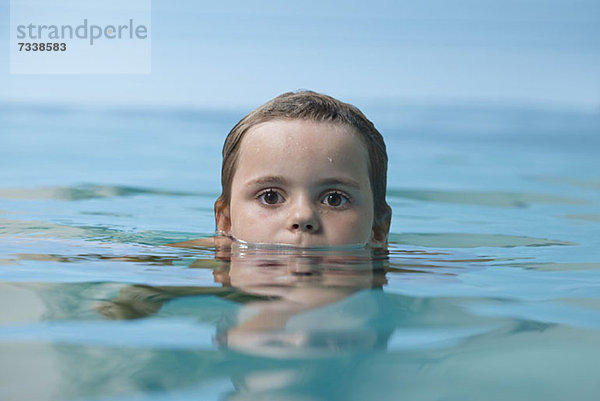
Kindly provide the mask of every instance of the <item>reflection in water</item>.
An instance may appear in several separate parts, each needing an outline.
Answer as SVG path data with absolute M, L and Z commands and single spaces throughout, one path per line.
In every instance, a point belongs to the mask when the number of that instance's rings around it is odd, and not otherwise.
M 247 249 L 234 244 L 228 254 L 218 253 L 220 264 L 214 271 L 214 280 L 223 287 L 155 287 L 139 285 L 123 287 L 114 299 L 97 303 L 94 307 L 103 316 L 114 319 L 129 319 L 149 316 L 157 313 L 165 303 L 178 298 L 203 295 L 215 295 L 241 305 L 234 315 L 221 319 L 217 327 L 216 341 L 220 346 L 244 352 L 279 357 L 303 357 L 324 356 L 330 353 L 384 347 L 390 332 L 378 333 L 364 324 L 381 311 L 377 304 L 364 304 L 358 309 L 350 309 L 343 305 L 333 306 L 361 290 L 381 289 L 385 283 L 385 272 L 389 264 L 386 251 L 361 248 L 341 251 L 320 249 L 302 250 L 287 248 L 269 248 Z
M 119 369 L 159 388 L 171 388 L 173 380 L 190 385 L 203 376 L 202 384 L 226 374 L 235 388 L 228 390 L 227 400 L 275 399 L 280 400 L 330 400 L 355 399 L 353 392 L 361 379 L 357 365 L 385 351 L 394 331 L 404 326 L 419 325 L 430 326 L 433 312 L 439 331 L 445 331 L 444 326 L 458 323 L 462 328 L 474 324 L 481 325 L 486 319 L 473 320 L 452 303 L 386 294 L 381 289 L 386 283 L 386 272 L 418 274 L 429 273 L 426 269 L 441 267 L 429 262 L 417 269 L 418 263 L 408 258 L 394 267 L 390 266 L 387 251 L 363 249 L 337 251 L 318 249 L 265 248 L 247 249 L 234 245 L 232 249 L 218 250 L 213 280 L 221 287 L 158 287 L 135 285 L 122 287 L 117 296 L 94 304 L 94 309 L 104 316 L 113 319 L 128 319 L 152 316 L 162 317 L 191 315 L 213 323 L 215 328 L 213 341 L 219 352 L 209 355 L 192 351 L 180 352 L 155 349 L 145 355 L 143 374 L 129 372 L 132 362 L 122 356 L 111 355 L 125 364 Z M 414 348 L 425 349 L 448 343 L 440 340 L 437 333 L 425 332 L 394 337 L 394 348 L 410 350 Z M 175 360 L 184 360 L 187 372 L 177 379 L 168 375 L 157 377 L 152 373 L 156 370 L 164 371 Z M 455 344 L 490 331 L 481 329 L 456 335 L 450 342 Z M 426 252 L 406 251 L 426 258 Z M 182 334 L 171 332 L 175 339 Z
M 371 250 L 361 249 L 343 253 L 321 250 L 286 252 L 270 250 L 253 250 L 233 249 L 228 273 L 216 276 L 216 280 L 239 291 L 260 298 L 249 301 L 239 310 L 232 323 L 219 326 L 217 339 L 219 343 L 233 349 L 249 353 L 279 357 L 303 357 L 326 356 L 332 353 L 370 349 L 385 346 L 389 333 L 376 332 L 365 323 L 374 317 L 379 311 L 378 305 L 362 305 L 358 310 L 348 308 L 340 302 L 363 289 L 381 289 L 385 281 L 384 271 L 387 260 L 385 254 L 378 255 Z
M 364 355 L 366 351 L 384 350 L 396 321 L 385 322 L 386 300 L 381 289 L 385 282 L 385 270 L 388 265 L 387 254 L 361 249 L 343 251 L 276 249 L 234 249 L 217 251 L 216 260 L 198 259 L 191 267 L 212 267 L 215 281 L 199 286 L 170 286 L 126 285 L 114 283 L 72 283 L 11 285 L 7 295 L 20 302 L 21 316 L 27 304 L 36 306 L 28 322 L 0 326 L 0 350 L 14 365 L 22 357 L 32 361 L 31 348 L 43 362 L 30 370 L 31 374 L 45 378 L 38 390 L 31 392 L 18 391 L 35 399 L 78 399 L 84 397 L 129 396 L 141 392 L 157 394 L 167 390 L 173 396 L 168 399 L 195 399 L 217 383 L 218 393 L 212 398 L 233 400 L 254 399 L 303 400 L 334 399 L 348 395 L 346 382 L 327 377 L 333 372 L 350 378 L 357 360 L 350 362 L 344 357 Z M 151 268 L 173 263 L 172 256 L 82 254 L 78 255 L 51 255 L 20 253 L 11 255 L 16 262 L 78 263 L 88 261 L 141 263 Z M 11 345 L 15 339 L 41 344 L 35 347 Z M 22 387 L 24 382 L 13 374 L 11 381 Z M 18 368 L 18 376 L 29 377 L 25 370 Z M 100 316 L 115 320 L 109 323 L 98 320 Z M 0 362 L 0 371 L 9 366 Z M 207 337 L 203 339 L 190 338 L 197 335 Z M 226 377 L 228 386 L 221 384 Z
M 202 398 L 226 400 L 274 399 L 279 400 L 396 400 L 399 395 L 419 395 L 433 382 L 441 384 L 431 389 L 433 399 L 442 398 L 464 370 L 479 381 L 510 375 L 510 367 L 528 366 L 527 377 L 548 382 L 548 371 L 527 364 L 531 356 L 521 357 L 522 344 L 542 344 L 537 360 L 557 361 L 563 358 L 585 364 L 577 383 L 585 394 L 591 394 L 593 386 L 590 351 L 597 343 L 595 333 L 566 327 L 553 315 L 548 323 L 536 319 L 551 312 L 527 307 L 527 303 L 473 296 L 463 290 L 456 296 L 441 296 L 441 289 L 452 283 L 458 285 L 494 258 L 467 258 L 456 253 L 392 249 L 390 253 L 358 249 L 336 251 L 276 248 L 247 249 L 234 246 L 217 250 L 212 259 L 201 257 L 188 265 L 193 269 L 213 271 L 213 279 L 186 286 L 159 286 L 105 282 L 89 283 L 14 283 L 0 287 L 1 315 L 5 317 L 0 328 L 0 398 L 15 399 L 8 395 L 17 393 L 38 400 L 90 399 L 97 400 L 125 400 L 140 394 L 151 400 L 193 400 Z M 157 247 L 154 254 L 99 254 L 88 250 L 78 255 L 18 253 L 10 255 L 17 264 L 44 263 L 53 266 L 92 262 L 167 271 L 179 262 L 174 254 Z M 382 290 L 386 283 L 404 279 L 416 288 L 435 281 L 436 296 L 410 296 L 396 291 L 399 287 Z M 566 371 L 553 369 L 553 382 L 560 383 Z M 487 377 L 490 357 L 495 361 L 497 374 Z M 19 304 L 19 322 L 9 312 L 13 304 Z M 32 377 L 44 378 L 25 392 Z M 575 337 L 580 348 L 564 347 Z M 179 256 L 187 259 L 191 252 L 185 249 Z M 454 391 L 451 398 L 458 398 L 462 393 Z

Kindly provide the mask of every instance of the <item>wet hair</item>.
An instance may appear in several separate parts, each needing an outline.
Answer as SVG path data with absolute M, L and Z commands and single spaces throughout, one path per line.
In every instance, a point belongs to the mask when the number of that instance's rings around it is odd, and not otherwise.
M 258 124 L 276 120 L 302 120 L 338 124 L 352 128 L 364 144 L 368 153 L 369 161 L 369 178 L 374 201 L 374 226 L 382 229 L 381 235 L 387 238 L 391 209 L 385 200 L 387 180 L 387 165 L 388 161 L 385 143 L 382 136 L 371 121 L 357 108 L 350 104 L 342 102 L 330 96 L 311 91 L 288 92 L 278 96 L 251 112 L 243 118 L 232 128 L 225 141 L 222 154 L 223 158 L 221 176 L 222 192 L 215 203 L 215 211 L 224 206 L 229 206 L 231 198 L 231 187 L 241 146 L 240 145 L 245 134 Z

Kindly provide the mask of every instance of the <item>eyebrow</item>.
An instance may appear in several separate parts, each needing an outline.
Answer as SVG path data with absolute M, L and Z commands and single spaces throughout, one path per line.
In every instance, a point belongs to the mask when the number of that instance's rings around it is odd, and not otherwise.
M 251 180 L 246 183 L 247 186 L 260 186 L 269 184 L 281 185 L 286 183 L 287 181 L 281 176 L 267 176 L 263 177 L 260 177 L 256 179 Z
M 349 177 L 332 177 L 334 178 L 329 178 L 319 181 L 316 185 L 323 186 L 330 186 L 341 185 L 357 189 L 360 189 L 360 185 L 357 181 Z
M 355 180 L 349 177 L 334 177 L 330 178 L 326 178 L 317 182 L 316 185 L 319 186 L 330 186 L 341 185 L 357 189 L 361 188 L 359 183 Z M 247 186 L 277 185 L 283 185 L 287 183 L 287 181 L 284 177 L 280 176 L 267 176 L 261 177 L 251 180 L 246 183 Z

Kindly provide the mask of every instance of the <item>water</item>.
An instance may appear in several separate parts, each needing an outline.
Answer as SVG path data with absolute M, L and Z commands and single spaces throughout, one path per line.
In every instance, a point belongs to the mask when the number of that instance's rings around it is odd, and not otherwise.
M 573 111 L 476 105 L 452 106 L 373 104 L 364 108 L 386 137 L 390 158 L 388 201 L 394 210 L 389 255 L 371 255 L 358 250 L 296 252 L 279 249 L 238 249 L 215 253 L 214 248 L 182 249 L 163 245 L 213 234 L 212 204 L 219 191 L 220 148 L 227 131 L 245 112 L 209 110 L 88 109 L 3 104 L 0 115 L 0 400 L 399 400 L 593 400 L 600 390 L 598 363 L 600 359 L 600 157 L 600 115 Z

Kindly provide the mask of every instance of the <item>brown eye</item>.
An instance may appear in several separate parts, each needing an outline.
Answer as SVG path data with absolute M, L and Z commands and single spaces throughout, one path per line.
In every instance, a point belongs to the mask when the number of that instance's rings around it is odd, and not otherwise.
M 280 196 L 277 192 L 272 190 L 269 190 L 264 192 L 258 197 L 266 204 L 273 205 L 279 203 L 280 201 Z
M 323 202 L 324 203 L 330 206 L 335 207 L 339 207 L 344 205 L 348 200 L 348 198 L 342 194 L 337 192 L 334 192 L 327 194 Z

